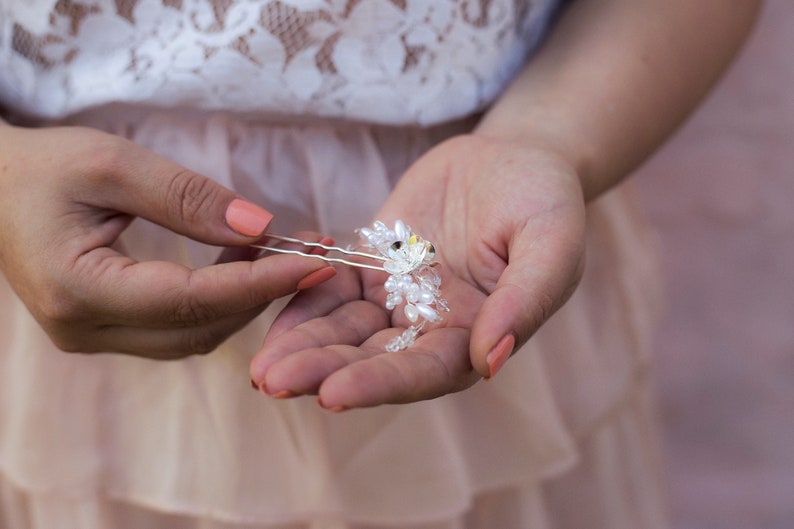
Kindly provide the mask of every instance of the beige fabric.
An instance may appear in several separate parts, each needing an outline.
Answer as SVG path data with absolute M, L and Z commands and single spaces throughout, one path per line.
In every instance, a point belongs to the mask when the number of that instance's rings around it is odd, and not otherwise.
M 247 363 L 260 343 L 272 310 L 209 356 L 165 363 L 115 356 L 79 356 L 57 352 L 4 283 L 0 284 L 0 470 L 6 527 L 129 527 L 154 526 L 185 527 L 507 527 L 525 528 L 568 527 L 571 504 L 594 521 L 588 527 L 662 528 L 661 504 L 648 411 L 643 401 L 649 333 L 654 316 L 652 295 L 657 273 L 628 189 L 618 189 L 591 205 L 589 213 L 588 266 L 582 285 L 568 305 L 492 381 L 434 401 L 332 415 L 319 409 L 311 398 L 275 402 L 249 389 Z M 361 125 L 261 125 L 222 114 L 208 115 L 127 110 L 105 108 L 72 120 L 118 133 L 212 177 L 275 212 L 279 232 L 309 226 L 338 236 L 367 221 L 405 166 L 428 146 L 466 123 L 431 130 L 378 128 Z M 215 259 L 217 249 L 194 244 L 147 223 L 136 221 L 123 240 L 134 257 L 174 259 L 197 266 Z

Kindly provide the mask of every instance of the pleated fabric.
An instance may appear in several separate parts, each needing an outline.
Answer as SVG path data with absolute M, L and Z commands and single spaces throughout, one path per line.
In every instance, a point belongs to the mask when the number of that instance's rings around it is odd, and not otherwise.
M 57 351 L 4 281 L 0 289 L 0 528 L 77 528 L 84 529 L 158 527 L 181 528 L 356 529 L 390 527 L 425 529 L 482 528 L 664 528 L 664 499 L 648 388 L 649 346 L 658 303 L 658 273 L 649 240 L 628 188 L 622 186 L 593 203 L 588 209 L 587 268 L 580 287 L 571 299 L 492 381 L 431 401 L 329 415 L 309 397 L 278 402 L 250 390 L 247 365 L 282 303 L 277 303 L 212 354 L 168 363 L 120 356 L 67 354 Z M 407 165 L 437 141 L 472 126 L 463 122 L 427 129 L 332 123 L 261 124 L 228 114 L 146 110 L 121 106 L 85 113 L 69 121 L 119 134 L 206 175 L 275 213 L 274 232 L 315 229 L 344 241 L 353 228 L 367 224 Z M 220 250 L 188 240 L 138 219 L 123 236 L 122 245 L 136 259 L 170 259 L 196 267 L 213 262 Z

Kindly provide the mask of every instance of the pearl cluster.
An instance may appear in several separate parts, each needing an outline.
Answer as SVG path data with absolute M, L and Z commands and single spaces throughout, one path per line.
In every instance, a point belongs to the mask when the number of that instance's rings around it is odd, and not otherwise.
M 428 321 L 433 324 L 442 320 L 440 313 L 449 311 L 446 301 L 440 296 L 441 277 L 434 267 L 435 249 L 432 244 L 415 234 L 401 220 L 397 220 L 393 230 L 378 220 L 370 227 L 366 227 L 356 230 L 368 248 L 375 250 L 385 259 L 383 269 L 390 273 L 383 286 L 388 293 L 385 306 L 390 311 L 405 302 L 403 312 L 412 325 L 399 336 L 391 340 L 386 346 L 386 351 L 393 352 L 405 349 L 413 345 L 415 340 Z

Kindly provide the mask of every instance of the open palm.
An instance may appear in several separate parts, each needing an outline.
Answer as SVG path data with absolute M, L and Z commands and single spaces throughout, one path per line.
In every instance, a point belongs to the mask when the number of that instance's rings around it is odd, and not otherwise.
M 385 344 L 410 324 L 402 310 L 386 311 L 385 272 L 344 268 L 333 280 L 296 296 L 275 321 L 263 346 L 251 363 L 251 378 L 268 394 L 280 397 L 318 393 L 322 406 L 337 410 L 428 399 L 465 389 L 483 377 L 491 377 L 499 366 L 494 363 L 494 354 L 503 357 L 528 338 L 571 294 L 581 274 L 584 239 L 584 204 L 577 174 L 563 158 L 547 149 L 467 134 L 450 139 L 428 152 L 408 170 L 376 217 L 389 224 L 400 218 L 436 247 L 443 292 L 451 310 L 440 323 L 435 323 L 407 350 L 387 354 Z

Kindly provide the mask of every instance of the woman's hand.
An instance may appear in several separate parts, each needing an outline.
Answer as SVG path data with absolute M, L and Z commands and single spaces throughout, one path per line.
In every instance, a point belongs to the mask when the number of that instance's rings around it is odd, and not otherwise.
M 444 281 L 442 287 L 452 312 L 406 351 L 384 355 L 384 344 L 398 332 L 389 327 L 406 325 L 398 309 L 393 315 L 384 310 L 383 274 L 345 271 L 335 280 L 297 297 L 278 319 L 251 365 L 251 377 L 267 393 L 278 396 L 319 392 L 321 405 L 336 409 L 431 398 L 470 386 L 481 376 L 493 376 L 514 347 L 526 340 L 571 293 L 581 275 L 584 232 L 584 203 L 618 183 L 668 136 L 712 86 L 749 32 L 760 2 L 751 0 L 728 10 L 718 0 L 659 2 L 579 0 L 565 9 L 543 47 L 485 114 L 474 135 L 448 140 L 424 156 L 410 169 L 376 218 L 390 223 L 399 217 L 437 246 Z
M 0 123 L 0 268 L 23 302 L 58 347 L 67 351 L 92 352 L 112 351 L 166 360 L 209 351 L 263 310 L 271 300 L 328 277 L 328 271 L 320 260 L 278 255 L 252 262 L 246 245 L 258 239 L 272 217 L 268 212 L 237 198 L 231 191 L 121 138 L 84 128 L 21 129 Z M 218 264 L 195 270 L 169 262 L 138 262 L 114 249 L 114 243 L 136 215 L 207 244 L 240 247 L 225 252 Z
M 395 353 L 386 353 L 383 346 L 409 324 L 400 307 L 391 312 L 384 310 L 386 273 L 341 268 L 336 279 L 297 296 L 279 316 L 251 365 L 251 377 L 266 393 L 280 397 L 318 393 L 323 406 L 333 410 L 428 399 L 467 388 L 481 377 L 492 377 L 516 346 L 524 342 L 571 294 L 581 276 L 584 240 L 584 205 L 579 177 L 567 161 L 549 148 L 471 135 L 453 138 L 431 150 L 410 168 L 376 217 L 388 224 L 399 218 L 435 245 L 443 282 L 441 288 L 451 311 L 416 340 L 414 347 Z

